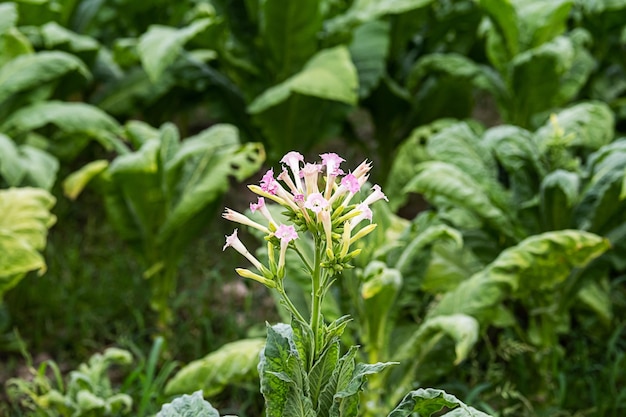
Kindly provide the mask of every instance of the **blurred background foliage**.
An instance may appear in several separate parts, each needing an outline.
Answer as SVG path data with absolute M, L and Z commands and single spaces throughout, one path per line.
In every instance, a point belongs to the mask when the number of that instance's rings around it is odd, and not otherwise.
M 245 211 L 244 184 L 259 181 L 262 166 L 274 166 L 283 154 L 294 149 L 307 155 L 336 150 L 354 167 L 365 157 L 375 162 L 371 180 L 382 185 L 390 199 L 389 209 L 376 214 L 380 232 L 369 237 L 356 269 L 345 276 L 326 312 L 350 312 L 356 319 L 348 338 L 365 346 L 365 360 L 404 360 L 412 365 L 371 381 L 370 415 L 394 399 L 385 386 L 435 386 L 447 389 L 465 402 L 500 416 L 620 416 L 626 410 L 625 355 L 626 155 L 623 134 L 626 118 L 626 0 L 603 0 L 167 0 L 13 0 L 0 3 L 0 321 L 0 379 L 7 388 L 0 410 L 8 415 L 81 415 L 151 415 L 173 395 L 201 388 L 222 411 L 256 417 L 262 408 L 253 360 L 266 321 L 277 322 L 282 313 L 263 289 L 235 278 L 236 254 L 217 252 L 230 228 L 218 218 L 223 205 Z M 96 366 L 103 358 L 94 355 L 113 345 L 127 350 L 133 359 Z M 80 364 L 87 366 L 74 375 L 93 375 L 91 386 L 65 384 Z M 308 291 L 295 270 L 292 291 Z M 259 243 L 251 232 L 243 235 L 251 248 Z M 84 406 L 61 411 L 63 401 Z

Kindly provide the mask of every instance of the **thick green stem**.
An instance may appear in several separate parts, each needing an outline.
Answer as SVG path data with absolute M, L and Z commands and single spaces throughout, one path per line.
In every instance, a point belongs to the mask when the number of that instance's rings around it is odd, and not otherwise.
M 321 285 L 322 285 L 321 268 L 321 245 L 315 242 L 315 255 L 312 276 L 312 291 L 311 295 L 312 299 L 312 307 L 310 325 L 313 332 L 313 340 L 311 365 L 313 365 L 318 356 L 321 346 L 321 342 L 323 338 L 321 326 L 322 322 L 321 306 L 323 297 Z

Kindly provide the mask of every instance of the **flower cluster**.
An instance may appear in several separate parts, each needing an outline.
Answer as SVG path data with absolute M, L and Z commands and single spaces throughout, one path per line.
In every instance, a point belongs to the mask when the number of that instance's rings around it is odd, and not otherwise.
M 297 250 L 295 242 L 299 237 L 299 233 L 310 232 L 317 246 L 322 248 L 323 259 L 319 259 L 321 268 L 332 269 L 334 274 L 349 266 L 348 262 L 358 254 L 359 250 L 350 251 L 350 247 L 358 240 L 373 231 L 371 204 L 381 199 L 388 200 L 378 185 L 374 185 L 370 194 L 360 203 L 351 203 L 354 197 L 368 180 L 371 163 L 366 160 L 351 172 L 346 173 L 340 168 L 344 159 L 334 153 L 321 154 L 321 163 L 307 163 L 299 152 L 288 152 L 281 160 L 282 170 L 276 177 L 272 168 L 266 172 L 258 185 L 250 185 L 249 189 L 258 196 L 256 201 L 250 204 L 250 210 L 254 213 L 258 211 L 265 220 L 262 224 L 227 207 L 222 216 L 231 221 L 257 229 L 264 233 L 268 242 L 268 264 L 263 264 L 251 254 L 237 236 L 237 228 L 226 240 L 225 248 L 232 247 L 246 257 L 256 269 L 257 273 L 241 268 L 235 269 L 239 275 L 256 280 L 273 289 L 284 276 L 286 250 L 291 247 Z M 276 222 L 266 204 L 269 199 L 287 210 L 289 220 L 287 224 Z M 369 220 L 369 224 L 363 227 L 357 227 L 365 220 Z M 279 253 L 277 263 L 274 255 L 277 249 Z

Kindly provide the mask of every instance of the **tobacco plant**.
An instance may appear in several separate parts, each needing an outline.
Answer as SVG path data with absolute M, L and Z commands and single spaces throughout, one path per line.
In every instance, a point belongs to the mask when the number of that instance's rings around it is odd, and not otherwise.
M 238 230 L 226 238 L 224 249 L 231 247 L 243 255 L 254 268 L 236 268 L 237 275 L 259 282 L 278 294 L 281 303 L 291 316 L 291 324 L 267 325 L 267 342 L 261 353 L 258 367 L 261 389 L 266 405 L 266 415 L 270 417 L 315 416 L 359 416 L 361 393 L 367 379 L 398 363 L 391 362 L 361 363 L 358 359 L 359 346 L 342 347 L 341 338 L 351 320 L 349 316 L 343 316 L 331 321 L 326 320 L 322 311 L 323 302 L 335 282 L 342 280 L 344 271 L 351 269 L 353 260 L 362 251 L 354 246 L 376 228 L 370 206 L 377 201 L 388 200 L 377 184 L 367 196 L 359 201 L 360 191 L 368 179 L 372 164 L 366 161 L 346 174 L 339 168 L 344 159 L 333 153 L 321 154 L 321 163 L 305 163 L 302 155 L 292 150 L 280 160 L 285 165 L 276 177 L 272 168 L 267 171 L 258 185 L 248 186 L 258 197 L 250 206 L 253 212 L 258 211 L 264 219 L 260 222 L 227 208 L 223 215 L 225 219 L 256 229 L 265 235 L 268 256 L 262 261 L 252 254 L 238 236 Z M 409 392 L 388 415 L 395 417 L 408 416 L 416 412 L 429 416 L 445 408 L 452 410 L 449 415 L 470 416 L 487 416 L 481 412 L 464 404 L 453 396 L 438 390 L 420 389 Z M 295 252 L 301 267 L 305 269 L 311 284 L 310 313 L 306 313 L 294 305 L 284 283 L 290 280 L 287 251 Z M 196 395 L 179 398 L 163 408 L 160 415 L 178 415 L 184 407 L 193 407 L 199 415 L 217 415 Z M 285 209 L 286 220 L 277 220 L 268 208 L 270 200 Z M 312 246 L 312 253 L 304 249 L 307 240 Z
M 151 305 L 159 314 L 159 323 L 164 331 L 171 322 L 171 313 L 168 302 L 175 288 L 178 262 L 188 246 L 217 211 L 219 200 L 228 188 L 231 176 L 240 181 L 257 171 L 265 157 L 263 149 L 258 143 L 239 144 L 238 130 L 229 125 L 216 125 L 182 141 L 177 128 L 168 123 L 158 130 L 140 122 L 131 122 L 126 125 L 126 135 L 136 149 L 119 155 L 112 161 L 94 160 L 64 180 L 64 189 L 67 196 L 74 200 L 91 181 L 102 195 L 109 220 L 121 237 L 140 257 L 145 269 L 144 277 L 150 281 L 152 290 Z

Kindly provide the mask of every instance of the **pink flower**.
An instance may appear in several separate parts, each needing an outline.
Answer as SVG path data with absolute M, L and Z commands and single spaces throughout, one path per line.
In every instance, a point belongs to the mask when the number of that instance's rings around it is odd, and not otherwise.
M 318 183 L 318 175 L 322 166 L 315 164 L 306 163 L 302 171 L 302 175 L 305 181 L 306 191 L 307 194 L 311 194 L 319 192 Z
M 350 173 L 341 179 L 341 186 L 345 187 L 350 193 L 354 194 L 359 191 L 360 187 L 360 185 L 358 179 L 351 173 Z
M 324 197 L 321 193 L 317 192 L 309 195 L 306 200 L 304 207 L 309 209 L 316 213 L 318 213 L 327 207 L 328 207 L 329 203 Z
M 281 245 L 283 242 L 287 243 L 298 238 L 298 235 L 293 225 L 289 225 L 289 226 L 281 224 L 277 229 L 274 235 L 281 240 Z
M 277 191 L 278 184 L 274 178 L 273 169 L 269 169 L 262 178 L 260 182 L 261 189 L 267 193 L 275 195 Z
M 223 212 L 222 217 L 228 220 L 248 226 L 255 228 L 265 233 L 270 233 L 268 228 L 252 220 L 246 216 L 240 213 L 226 207 L 224 214 Z
M 250 203 L 250 209 L 252 213 L 254 213 L 262 207 L 266 206 L 265 205 L 265 201 L 263 197 L 258 197 L 257 203 Z
M 238 230 L 236 228 L 232 234 L 226 237 L 226 242 L 223 248 L 223 252 L 227 247 L 231 247 L 248 259 L 259 271 L 263 271 L 264 269 L 263 265 L 249 252 L 245 246 L 240 240 L 237 235 Z
M 268 220 L 270 224 L 274 225 L 276 224 L 267 207 L 265 204 L 265 199 L 262 197 L 258 197 L 257 203 L 250 203 L 250 209 L 253 213 L 257 211 L 257 210 Z
M 339 168 L 340 164 L 346 160 L 342 158 L 335 153 L 325 153 L 320 155 L 322 159 L 322 165 L 327 166 L 327 174 L 337 176 L 335 175 L 340 175 L 343 173 Z
M 298 194 L 300 191 L 294 183 L 289 174 L 287 170 L 283 168 L 282 172 L 278 175 L 277 179 L 283 181 L 289 188 L 293 194 Z
M 353 228 L 363 220 L 366 219 L 371 223 L 372 219 L 372 211 L 367 204 L 361 203 L 356 206 L 355 210 L 359 212 L 359 214 L 350 220 L 351 226 Z
M 287 165 L 291 170 L 294 176 L 296 184 L 298 190 L 302 190 L 302 186 L 300 178 L 300 162 L 304 162 L 304 157 L 299 152 L 291 151 L 284 155 L 280 162 Z
M 381 187 L 378 185 L 374 185 L 371 189 L 375 191 L 369 195 L 363 202 L 363 204 L 370 205 L 375 202 L 381 199 L 388 201 L 388 199 L 385 195 L 381 190 Z

